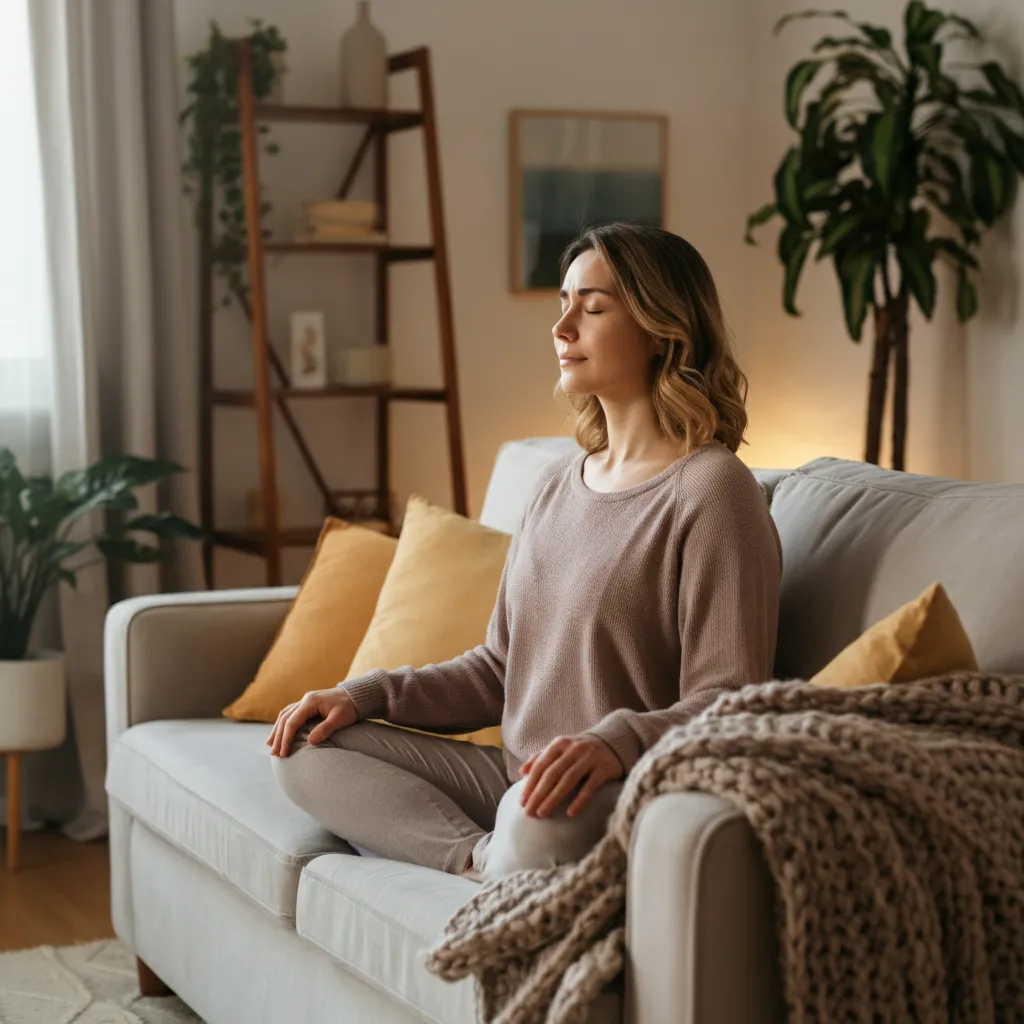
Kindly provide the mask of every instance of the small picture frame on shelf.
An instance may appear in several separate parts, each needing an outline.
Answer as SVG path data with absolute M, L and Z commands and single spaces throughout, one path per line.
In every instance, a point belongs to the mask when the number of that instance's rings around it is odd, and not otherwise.
M 291 356 L 291 366 L 292 388 L 314 389 L 326 387 L 328 381 L 324 313 L 319 311 L 298 311 L 292 313 L 290 318 Z

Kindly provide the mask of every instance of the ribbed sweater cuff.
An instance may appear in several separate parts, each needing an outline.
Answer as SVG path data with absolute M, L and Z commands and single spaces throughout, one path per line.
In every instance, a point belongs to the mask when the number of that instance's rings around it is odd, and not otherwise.
M 626 775 L 643 754 L 644 750 L 637 735 L 620 721 L 613 721 L 607 722 L 600 722 L 586 733 L 596 736 L 607 744 L 621 761 Z
M 387 699 L 385 687 L 388 677 L 384 670 L 374 670 L 361 676 L 338 683 L 337 687 L 349 694 L 356 708 L 359 721 L 372 717 L 384 717 L 387 712 Z

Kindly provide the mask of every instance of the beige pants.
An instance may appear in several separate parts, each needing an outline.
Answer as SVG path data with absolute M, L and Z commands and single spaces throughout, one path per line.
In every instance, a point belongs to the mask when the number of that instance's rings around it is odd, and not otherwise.
M 524 782 L 509 783 L 500 749 L 419 734 L 365 721 L 335 732 L 327 741 L 312 747 L 306 739 L 317 718 L 298 732 L 288 758 L 272 758 L 274 774 L 287 796 L 339 837 L 386 858 L 409 862 L 456 874 L 462 873 L 471 854 L 473 866 L 487 881 L 521 869 L 548 867 L 581 859 L 603 835 L 623 783 L 604 784 L 581 813 L 569 819 L 564 812 L 571 796 L 546 818 L 529 818 L 518 803 Z

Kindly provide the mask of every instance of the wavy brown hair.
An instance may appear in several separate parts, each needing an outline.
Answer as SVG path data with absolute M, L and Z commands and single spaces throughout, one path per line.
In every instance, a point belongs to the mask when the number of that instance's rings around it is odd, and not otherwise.
M 652 366 L 651 398 L 664 435 L 679 441 L 683 455 L 716 438 L 734 452 L 745 442 L 747 380 L 734 358 L 715 284 L 706 263 L 694 247 L 678 235 L 650 226 L 619 222 L 588 229 L 566 249 L 561 258 L 560 277 L 563 281 L 572 262 L 583 252 L 595 250 L 609 270 L 619 296 L 638 326 L 664 343 Z M 576 411 L 574 430 L 576 441 L 589 452 L 603 450 L 609 441 L 603 409 L 596 395 L 566 395 Z

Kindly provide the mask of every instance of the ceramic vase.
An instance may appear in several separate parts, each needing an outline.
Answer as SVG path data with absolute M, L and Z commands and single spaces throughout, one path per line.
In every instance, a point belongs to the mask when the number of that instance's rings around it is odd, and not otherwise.
M 369 0 L 359 0 L 357 22 L 341 37 L 340 102 L 343 107 L 383 109 L 387 107 L 388 63 L 386 43 L 383 35 L 370 21 Z

